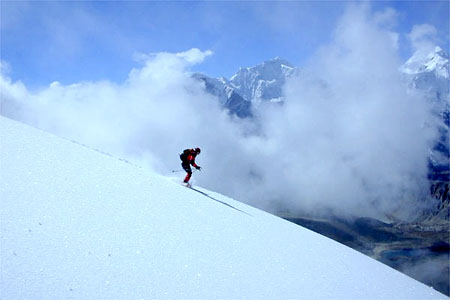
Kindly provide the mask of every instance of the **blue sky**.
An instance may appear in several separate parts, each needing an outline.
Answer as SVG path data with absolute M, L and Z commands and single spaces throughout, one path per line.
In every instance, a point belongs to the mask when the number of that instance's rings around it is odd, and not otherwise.
M 136 59 L 139 53 L 180 52 L 196 47 L 203 51 L 210 50 L 215 53 L 195 69 L 216 77 L 229 77 L 241 67 L 254 65 L 276 56 L 282 57 L 298 66 L 304 64 L 319 47 L 325 45 L 331 40 L 337 21 L 350 2 L 340 1 L 219 1 L 198 2 L 194 1 L 160 1 L 110 2 L 106 1 L 44 2 L 1 1 L 1 60 L 8 70 L 8 76 L 14 80 L 20 80 L 33 89 L 56 81 L 67 84 L 83 81 L 109 80 L 115 82 L 121 82 L 126 79 L 130 70 L 140 64 Z M 428 23 L 438 30 L 438 43 L 448 51 L 449 19 L 449 5 L 447 1 L 371 1 L 372 11 L 382 11 L 389 7 L 395 9 L 397 16 L 392 30 L 400 33 L 400 54 L 406 59 L 412 50 L 407 42 L 407 35 L 414 25 Z

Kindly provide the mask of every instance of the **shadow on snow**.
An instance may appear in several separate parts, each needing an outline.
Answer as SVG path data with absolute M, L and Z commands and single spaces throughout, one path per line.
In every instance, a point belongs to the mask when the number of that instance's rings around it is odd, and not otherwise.
M 213 200 L 229 207 L 243 213 L 250 216 L 253 216 L 227 203 L 217 199 L 204 192 L 190 186 L 189 188 L 192 190 L 197 192 Z

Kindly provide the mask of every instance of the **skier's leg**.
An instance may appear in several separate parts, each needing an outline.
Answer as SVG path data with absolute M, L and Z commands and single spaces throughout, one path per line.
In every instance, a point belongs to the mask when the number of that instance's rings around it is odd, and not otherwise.
M 192 172 L 191 172 L 187 173 L 187 174 L 184 180 L 184 183 L 188 183 L 188 181 L 189 181 L 192 174 Z
M 185 184 L 186 182 L 187 184 L 190 179 L 192 174 L 192 171 L 189 164 L 186 164 L 182 163 L 182 166 L 184 170 L 185 170 L 187 174 L 184 180 Z

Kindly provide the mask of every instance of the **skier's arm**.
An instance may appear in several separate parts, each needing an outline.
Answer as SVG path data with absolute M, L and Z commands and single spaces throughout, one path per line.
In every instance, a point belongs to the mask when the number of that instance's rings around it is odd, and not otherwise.
M 196 164 L 195 161 L 195 157 L 192 157 L 192 160 L 190 162 L 193 167 L 194 167 L 198 170 L 199 170 L 202 168 Z

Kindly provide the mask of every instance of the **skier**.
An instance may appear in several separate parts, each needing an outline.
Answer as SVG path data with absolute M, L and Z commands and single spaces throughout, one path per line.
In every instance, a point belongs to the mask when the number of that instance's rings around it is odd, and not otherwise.
M 197 170 L 201 170 L 201 167 L 196 164 L 195 161 L 196 156 L 199 155 L 201 151 L 199 147 L 194 149 L 185 149 L 181 155 L 180 153 L 180 158 L 182 161 L 181 165 L 183 169 L 187 172 L 187 174 L 184 180 L 184 183 L 188 183 L 192 175 L 192 171 L 190 165 L 191 165 L 197 169 Z

